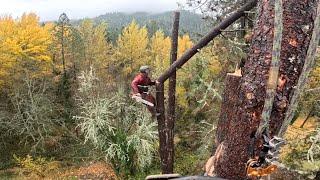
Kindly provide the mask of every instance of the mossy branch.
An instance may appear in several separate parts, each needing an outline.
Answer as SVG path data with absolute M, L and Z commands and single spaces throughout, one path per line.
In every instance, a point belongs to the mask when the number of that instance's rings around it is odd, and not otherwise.
M 268 79 L 265 102 L 262 114 L 262 119 L 259 125 L 258 129 L 256 133 L 256 137 L 260 136 L 264 130 L 268 130 L 269 128 L 269 124 L 275 95 L 277 86 L 279 70 L 281 47 L 282 37 L 283 25 L 282 14 L 283 16 L 282 0 L 275 0 L 275 8 L 274 29 L 273 47 L 272 52 L 272 58 L 270 66 L 269 75 L 269 79 Z

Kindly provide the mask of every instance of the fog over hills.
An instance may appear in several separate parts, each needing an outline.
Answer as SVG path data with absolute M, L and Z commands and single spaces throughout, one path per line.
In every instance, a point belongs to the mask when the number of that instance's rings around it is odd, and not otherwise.
M 139 12 L 133 13 L 124 13 L 120 12 L 108 13 L 92 18 L 94 22 L 98 24 L 105 21 L 108 25 L 109 37 L 112 41 L 114 41 L 123 28 L 129 24 L 134 20 L 141 26 L 147 26 L 150 37 L 156 30 L 160 29 L 167 35 L 171 34 L 171 29 L 173 18 L 173 11 L 166 11 L 168 12 L 158 13 Z M 210 28 L 209 24 L 204 20 L 200 14 L 193 13 L 188 11 L 181 11 L 180 20 L 180 34 L 188 33 L 193 39 L 198 39 L 199 35 L 208 32 Z M 82 20 L 77 20 L 72 22 L 75 24 L 79 24 Z

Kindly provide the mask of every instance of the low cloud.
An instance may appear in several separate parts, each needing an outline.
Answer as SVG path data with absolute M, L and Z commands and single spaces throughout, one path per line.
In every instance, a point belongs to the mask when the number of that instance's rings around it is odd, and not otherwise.
M 14 17 L 21 16 L 22 13 L 27 12 L 33 12 L 37 13 L 40 17 L 42 21 L 53 20 L 57 19 L 62 12 L 66 12 L 71 19 L 77 19 L 87 17 L 93 17 L 110 12 L 135 12 L 139 11 L 154 12 L 161 12 L 170 10 L 174 10 L 178 8 L 177 3 L 178 2 L 182 3 L 186 0 L 0 0 L 1 5 L 0 12 L 1 15 L 8 14 Z

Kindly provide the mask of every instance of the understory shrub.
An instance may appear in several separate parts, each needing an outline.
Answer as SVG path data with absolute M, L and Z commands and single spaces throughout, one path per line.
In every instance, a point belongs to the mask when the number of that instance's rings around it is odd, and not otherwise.
M 96 90 L 99 80 L 95 75 L 93 68 L 88 72 L 83 72 L 79 78 L 80 83 L 77 100 L 79 108 L 79 113 L 73 117 L 78 123 L 84 136 L 84 141 L 86 142 L 90 141 L 97 148 L 104 152 L 107 161 L 112 163 L 117 173 L 123 176 L 132 175 L 138 170 L 142 170 L 151 164 L 156 151 L 157 139 L 157 124 L 150 116 L 143 106 L 134 102 L 128 98 L 124 91 L 120 89 L 116 92 L 111 92 L 103 93 Z

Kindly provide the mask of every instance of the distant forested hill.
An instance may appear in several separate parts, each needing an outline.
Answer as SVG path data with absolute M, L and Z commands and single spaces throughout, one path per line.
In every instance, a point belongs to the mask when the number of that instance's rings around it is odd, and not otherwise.
M 109 13 L 102 15 L 92 19 L 98 24 L 105 21 L 108 25 L 109 37 L 113 42 L 117 38 L 119 33 L 121 32 L 122 28 L 126 26 L 134 20 L 141 26 L 146 26 L 149 32 L 148 32 L 150 37 L 157 29 L 162 29 L 166 35 L 170 35 L 173 17 L 173 12 L 169 12 L 159 13 L 158 14 L 142 12 L 135 13 Z M 201 15 L 197 14 L 187 11 L 181 11 L 180 20 L 180 34 L 188 33 L 192 39 L 196 39 L 200 37 L 198 36 L 205 33 L 210 29 L 209 25 L 206 21 L 202 19 Z M 80 23 L 81 20 L 73 22 L 76 24 Z

